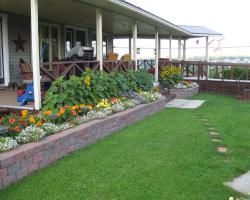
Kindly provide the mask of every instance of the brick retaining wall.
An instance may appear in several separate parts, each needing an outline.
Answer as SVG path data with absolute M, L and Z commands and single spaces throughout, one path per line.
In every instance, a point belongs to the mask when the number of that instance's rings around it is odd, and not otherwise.
M 164 109 L 167 100 L 163 97 L 161 99 L 155 102 L 138 106 L 134 108 L 126 110 L 122 112 L 114 114 L 102 120 L 95 120 L 78 126 L 53 135 L 47 137 L 39 142 L 26 144 L 22 145 L 16 149 L 4 153 L 0 153 L 0 188 L 5 187 L 30 174 L 35 171 L 44 167 L 70 153 L 78 150 L 96 142 L 96 141 L 113 133 L 135 122 Z
M 191 97 L 192 96 L 198 93 L 199 91 L 199 86 L 195 86 L 197 87 L 182 89 L 170 89 L 170 93 L 171 95 L 175 95 L 178 99 Z

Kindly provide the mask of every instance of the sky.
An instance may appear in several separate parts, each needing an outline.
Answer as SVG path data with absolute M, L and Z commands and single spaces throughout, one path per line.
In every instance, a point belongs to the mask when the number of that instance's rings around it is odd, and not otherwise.
M 126 0 L 129 2 L 136 5 L 161 17 L 175 24 L 182 25 L 197 25 L 204 26 L 211 29 L 223 34 L 224 38 L 221 43 L 222 49 L 216 52 L 215 53 L 211 47 L 210 55 L 220 56 L 221 55 L 241 55 L 250 56 L 250 27 L 248 18 L 249 14 L 250 0 L 178 0 Z M 198 43 L 194 40 L 188 42 L 188 47 L 194 47 Z M 214 47 L 218 45 L 218 38 L 216 38 L 212 45 Z M 244 47 L 238 48 L 226 48 L 229 47 L 236 47 L 238 46 L 249 46 L 249 48 Z M 201 39 L 199 44 L 204 46 L 204 41 L 205 40 Z M 191 55 L 194 53 L 190 53 L 190 57 Z

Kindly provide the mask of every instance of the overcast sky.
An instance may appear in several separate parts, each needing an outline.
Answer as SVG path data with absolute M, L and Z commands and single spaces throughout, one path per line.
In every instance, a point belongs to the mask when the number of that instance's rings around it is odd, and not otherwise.
M 128 0 L 128 1 L 153 13 L 175 24 L 182 25 L 198 25 L 205 26 L 211 29 L 223 34 L 225 38 L 223 42 L 223 47 L 232 46 L 250 46 L 250 29 L 249 16 L 250 0 L 182 0 Z M 246 55 L 250 55 L 250 49 L 245 48 L 241 48 L 240 51 Z

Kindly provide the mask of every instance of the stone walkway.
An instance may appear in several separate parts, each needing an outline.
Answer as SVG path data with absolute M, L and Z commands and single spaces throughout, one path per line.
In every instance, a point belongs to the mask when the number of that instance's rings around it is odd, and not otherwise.
M 204 102 L 203 100 L 196 100 L 180 99 L 175 99 L 166 104 L 166 108 L 176 108 L 191 109 L 195 109 L 201 106 Z
M 248 172 L 237 178 L 235 178 L 232 182 L 228 182 L 224 184 L 239 192 L 244 193 L 250 193 L 250 171 L 248 171 Z

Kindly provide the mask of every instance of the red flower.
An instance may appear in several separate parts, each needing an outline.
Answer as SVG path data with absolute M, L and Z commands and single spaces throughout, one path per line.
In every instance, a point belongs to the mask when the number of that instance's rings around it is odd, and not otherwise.
M 10 124 L 13 124 L 17 121 L 13 118 L 10 118 L 9 121 Z
M 71 110 L 71 114 L 74 116 L 78 115 L 77 114 L 77 112 L 73 110 Z
M 25 122 L 22 122 L 22 124 L 25 128 L 27 126 L 27 122 L 23 121 Z
M 3 122 L 3 119 L 5 118 L 1 117 L 0 118 L 0 124 L 4 123 Z

